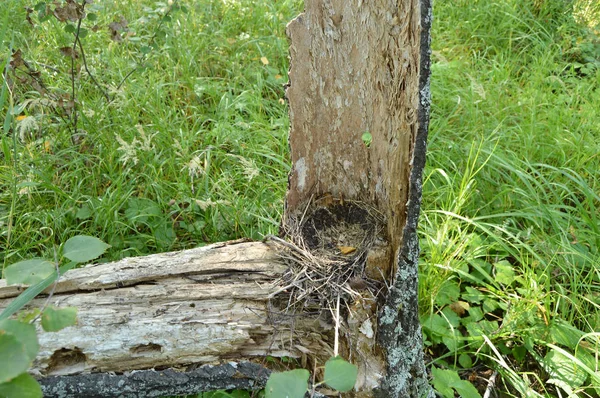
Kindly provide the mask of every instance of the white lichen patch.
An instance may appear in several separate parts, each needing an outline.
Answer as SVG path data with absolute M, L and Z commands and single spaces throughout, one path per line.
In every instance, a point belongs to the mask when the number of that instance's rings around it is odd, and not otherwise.
M 307 169 L 306 162 L 305 158 L 301 158 L 295 163 L 294 168 L 294 170 L 296 174 L 297 180 L 297 186 L 299 191 L 302 192 L 304 191 L 306 183 Z

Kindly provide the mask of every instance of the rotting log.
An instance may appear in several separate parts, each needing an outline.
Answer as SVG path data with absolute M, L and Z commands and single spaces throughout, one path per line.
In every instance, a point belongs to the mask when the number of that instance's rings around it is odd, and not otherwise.
M 32 371 L 40 378 L 46 396 L 154 396 L 192 393 L 217 388 L 261 388 L 273 366 L 272 358 L 291 357 L 310 370 L 322 364 L 333 352 L 332 297 L 341 297 L 340 327 L 341 353 L 359 367 L 359 378 L 351 397 L 432 397 L 424 367 L 417 304 L 417 271 L 419 251 L 416 230 L 420 206 L 429 112 L 429 48 L 431 17 L 431 0 L 305 0 L 306 11 L 289 24 L 291 64 L 287 94 L 290 107 L 290 144 L 292 164 L 282 226 L 282 237 L 266 243 L 223 243 L 192 250 L 130 259 L 69 271 L 58 283 L 52 305 L 79 307 L 79 324 L 57 333 L 40 333 L 41 352 Z M 0 281 L 0 308 L 19 293 L 18 288 L 2 286 Z M 307 286 L 311 277 L 328 280 L 319 288 Z M 337 275 L 332 284 L 326 275 L 331 271 Z M 44 305 L 43 296 L 31 305 Z
M 41 380 L 45 396 L 153 396 L 187 394 L 214 389 L 246 388 L 253 389 L 263 386 L 270 371 L 263 366 L 266 356 L 299 358 L 300 363 L 308 354 L 325 360 L 332 351 L 326 341 L 329 328 L 312 315 L 297 316 L 292 320 L 274 307 L 274 301 L 269 299 L 278 289 L 277 281 L 286 268 L 270 245 L 260 242 L 231 241 L 189 250 L 124 259 L 117 262 L 90 266 L 69 271 L 57 282 L 51 304 L 61 307 L 70 306 L 78 308 L 78 324 L 55 333 L 39 333 L 40 351 L 31 372 Z M 0 310 L 19 294 L 23 287 L 6 285 L 4 280 L 0 280 Z M 42 297 L 31 302 L 31 307 L 42 308 L 46 299 Z M 201 366 L 208 364 L 224 364 L 220 366 Z

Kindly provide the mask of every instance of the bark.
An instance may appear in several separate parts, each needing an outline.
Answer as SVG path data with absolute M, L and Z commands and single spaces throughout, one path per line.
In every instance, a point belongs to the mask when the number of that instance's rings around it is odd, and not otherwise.
M 354 351 L 359 359 L 359 373 L 369 373 L 356 386 L 359 396 L 404 397 L 420 397 L 432 394 L 423 363 L 422 338 L 418 317 L 417 297 L 419 247 L 416 231 L 421 199 L 422 171 L 424 167 L 429 114 L 429 68 L 431 5 L 429 0 L 381 0 L 368 2 L 361 0 L 305 0 L 306 11 L 287 26 L 291 42 L 290 86 L 287 91 L 290 104 L 290 144 L 293 165 L 289 180 L 284 223 L 293 224 L 311 213 L 311 207 L 331 207 L 332 200 L 321 200 L 331 196 L 336 204 L 354 200 L 377 208 L 384 218 L 383 252 L 392 255 L 375 262 L 391 286 L 380 308 L 363 310 L 362 319 L 370 319 L 377 311 L 379 322 L 372 337 L 366 337 L 351 327 L 356 320 L 346 319 L 350 333 L 347 344 L 350 355 Z M 376 275 L 367 263 L 365 274 Z M 365 133 L 373 142 L 364 142 Z

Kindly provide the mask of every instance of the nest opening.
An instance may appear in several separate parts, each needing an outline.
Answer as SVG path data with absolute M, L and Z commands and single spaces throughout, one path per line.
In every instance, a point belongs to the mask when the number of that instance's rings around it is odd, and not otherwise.
M 372 261 L 389 262 L 385 229 L 384 217 L 372 206 L 364 202 L 336 199 L 327 196 L 309 203 L 303 212 L 295 215 L 288 215 L 283 230 L 286 240 L 271 235 L 268 240 L 278 245 L 278 254 L 289 267 L 280 280 L 281 287 L 276 294 L 286 293 L 288 310 L 302 304 L 302 312 L 314 310 L 332 312 L 339 297 L 346 306 L 359 298 L 373 299 L 379 297 L 388 276 L 375 266 L 375 275 L 367 270 L 367 264 Z M 380 259 L 382 251 L 384 259 Z

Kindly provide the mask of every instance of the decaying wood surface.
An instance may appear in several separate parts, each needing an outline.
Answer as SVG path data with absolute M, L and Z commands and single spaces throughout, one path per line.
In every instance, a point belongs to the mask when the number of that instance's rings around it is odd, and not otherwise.
M 388 223 L 388 234 L 394 247 L 399 247 L 405 222 L 412 151 L 418 127 L 420 40 L 420 0 L 330 0 L 324 1 L 306 0 L 306 11 L 288 25 L 291 58 L 290 83 L 287 93 L 290 105 L 290 143 L 293 165 L 287 197 L 288 212 L 292 213 L 302 209 L 311 196 L 320 196 L 328 192 L 335 197 L 364 200 L 373 204 L 386 216 Z M 373 137 L 369 147 L 364 143 L 362 137 L 367 132 Z
M 283 226 L 295 224 L 307 214 L 315 214 L 310 207 L 323 207 L 324 197 L 332 196 L 336 204 L 335 212 L 339 214 L 344 202 L 352 200 L 377 209 L 383 217 L 385 247 L 380 246 L 380 252 L 390 254 L 379 262 L 379 270 L 387 279 L 388 289 L 380 293 L 380 306 L 362 306 L 358 314 L 364 319 L 378 319 L 367 339 L 347 318 L 349 355 L 354 351 L 366 383 L 356 385 L 360 397 L 418 397 L 431 395 L 423 362 L 422 341 L 417 309 L 418 243 L 416 228 L 420 206 L 422 172 L 424 165 L 429 114 L 429 67 L 431 4 L 429 0 L 305 0 L 305 12 L 289 24 L 291 64 L 287 94 L 290 106 L 290 145 L 292 161 Z M 365 269 L 365 274 L 377 274 L 371 269 Z M 351 309 L 357 304 L 349 302 Z
M 153 368 L 180 367 L 216 363 L 229 359 L 239 361 L 267 357 L 301 357 L 305 354 L 327 352 L 329 348 L 310 336 L 327 335 L 317 321 L 304 318 L 291 320 L 277 314 L 277 308 L 269 308 L 269 298 L 279 287 L 275 282 L 286 268 L 267 244 L 256 242 L 228 242 L 184 251 L 124 259 L 117 262 L 90 266 L 66 272 L 58 284 L 51 303 L 59 307 L 72 306 L 78 309 L 78 324 L 55 333 L 39 332 L 41 350 L 31 371 L 38 376 L 70 375 L 85 372 L 121 372 Z M 0 310 L 18 293 L 18 288 L 0 285 Z M 31 306 L 40 308 L 46 299 L 41 297 L 32 302 Z

